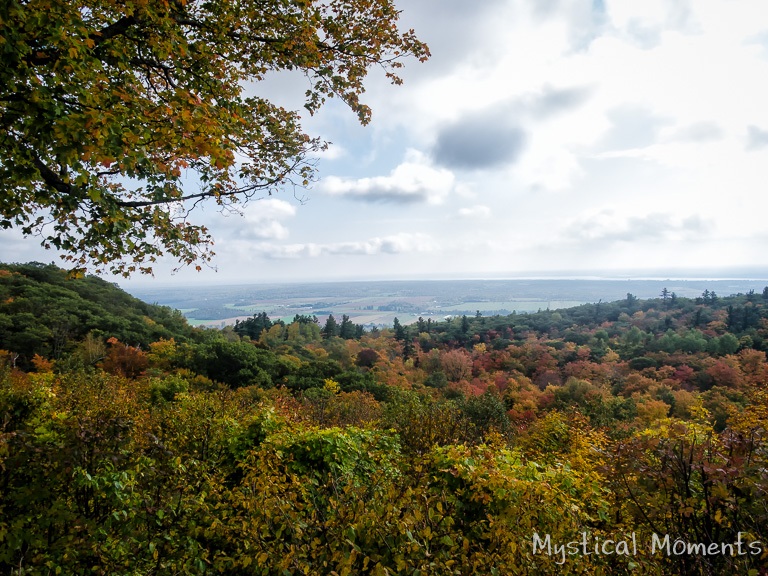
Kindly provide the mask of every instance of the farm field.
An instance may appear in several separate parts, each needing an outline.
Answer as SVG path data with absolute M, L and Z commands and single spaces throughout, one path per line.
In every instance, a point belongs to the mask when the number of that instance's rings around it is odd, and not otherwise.
M 272 320 L 291 321 L 297 314 L 316 316 L 322 325 L 330 313 L 339 318 L 346 314 L 354 323 L 369 326 L 391 326 L 396 317 L 403 324 L 414 323 L 418 318 L 440 320 L 448 316 L 480 314 L 484 316 L 502 315 L 568 308 L 588 303 L 607 302 L 624 298 L 628 292 L 640 298 L 655 298 L 665 288 L 681 297 L 695 297 L 708 290 L 724 295 L 762 290 L 765 280 L 737 279 L 627 280 L 607 279 L 514 279 L 510 280 L 439 280 L 343 282 L 174 287 L 130 290 L 133 295 L 145 301 L 180 309 L 192 325 L 223 327 L 265 311 Z

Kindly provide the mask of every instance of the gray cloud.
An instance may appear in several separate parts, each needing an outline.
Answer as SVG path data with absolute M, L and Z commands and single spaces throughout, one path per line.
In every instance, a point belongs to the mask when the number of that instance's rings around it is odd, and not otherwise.
M 694 142 L 709 142 L 722 140 L 724 134 L 722 128 L 717 124 L 710 122 L 701 122 L 689 125 L 680 128 L 674 134 L 672 139 L 676 140 Z
M 331 195 L 344 196 L 351 199 L 375 203 L 414 204 L 427 201 L 429 191 L 425 187 L 407 190 L 402 188 L 394 188 L 384 185 L 374 185 L 355 188 L 349 187 L 343 192 L 330 192 Z
M 755 150 L 765 148 L 768 144 L 768 131 L 753 125 L 748 126 L 748 135 L 747 150 Z
M 642 148 L 656 143 L 657 137 L 661 128 L 671 123 L 670 120 L 653 115 L 649 110 L 641 107 L 628 105 L 615 108 L 608 113 L 608 118 L 612 122 L 612 126 L 597 147 L 606 151 L 623 150 L 635 148 Z
M 514 163 L 518 158 L 525 147 L 526 137 L 525 131 L 509 119 L 504 110 L 490 109 L 485 111 L 468 115 L 449 125 L 442 127 L 438 132 L 437 140 L 432 151 L 433 158 L 436 163 L 446 167 L 471 170 L 491 168 Z
M 658 46 L 661 40 L 661 34 L 663 30 L 661 27 L 649 25 L 637 19 L 632 19 L 627 24 L 626 32 L 634 43 L 639 47 L 645 50 L 649 50 Z
M 561 3 L 560 0 L 536 0 L 533 4 L 532 8 L 535 15 L 542 18 L 547 18 L 559 12 Z
M 606 8 L 603 0 L 569 0 L 565 2 L 561 0 L 530 0 L 531 5 L 534 16 L 540 20 L 544 20 L 556 18 L 564 18 L 569 30 L 568 34 L 571 48 L 575 51 L 585 50 L 595 38 L 599 36 L 603 30 L 606 22 Z
M 626 27 L 624 31 L 630 41 L 640 48 L 646 50 L 659 46 L 663 31 L 674 30 L 684 32 L 691 32 L 697 29 L 697 25 L 694 19 L 689 0 L 667 0 L 664 4 L 664 17 L 657 21 L 651 22 L 637 18 L 632 18 L 626 22 Z
M 666 5 L 667 11 L 666 25 L 672 29 L 684 31 L 688 31 L 695 30 L 698 26 L 695 20 L 690 0 L 673 0 Z
M 542 89 L 515 99 L 499 103 L 484 110 L 469 113 L 455 121 L 439 128 L 431 156 L 436 164 L 454 169 L 479 170 L 515 164 L 526 147 L 528 136 L 521 124 L 540 121 L 576 108 L 588 99 L 592 89 L 584 86 L 560 88 L 545 85 Z
M 577 107 L 588 100 L 591 93 L 591 89 L 584 87 L 575 87 L 558 89 L 547 86 L 539 93 L 524 102 L 525 107 L 533 116 L 541 118 L 546 118 L 556 114 L 570 110 Z

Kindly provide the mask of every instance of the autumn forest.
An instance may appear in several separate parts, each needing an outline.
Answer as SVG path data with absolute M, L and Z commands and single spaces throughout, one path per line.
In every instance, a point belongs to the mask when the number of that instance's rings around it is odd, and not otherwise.
M 221 330 L 192 328 L 178 311 L 143 303 L 95 276 L 73 279 L 51 264 L 1 265 L 0 271 L 0 573 L 17 574 L 762 574 L 767 566 L 768 408 L 768 292 L 726 295 L 707 292 L 692 300 L 665 291 L 653 300 L 635 298 L 540 313 L 466 317 L 367 331 L 343 318 L 322 325 L 313 317 L 297 315 L 291 323 L 273 322 L 263 313 Z

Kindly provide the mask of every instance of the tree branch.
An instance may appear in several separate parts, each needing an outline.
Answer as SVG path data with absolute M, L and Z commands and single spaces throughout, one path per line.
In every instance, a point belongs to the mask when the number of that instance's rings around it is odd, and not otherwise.
M 45 183 L 59 192 L 63 194 L 70 194 L 72 191 L 72 186 L 64 181 L 40 159 L 37 154 L 33 154 L 33 163 L 38 170 Z
M 98 31 L 93 32 L 90 36 L 94 43 L 93 49 L 107 41 L 117 36 L 122 35 L 132 26 L 138 22 L 135 16 L 125 16 Z M 28 65 L 38 66 L 49 64 L 56 61 L 61 55 L 61 50 L 56 50 L 48 53 L 34 49 L 34 46 L 31 53 L 25 59 Z
M 94 33 L 96 46 L 106 41 L 119 35 L 123 35 L 129 28 L 138 22 L 135 16 L 128 16 L 120 19 L 99 31 Z
M 195 199 L 200 199 L 213 196 L 220 197 L 231 197 L 251 193 L 257 190 L 263 190 L 278 183 L 283 178 L 277 178 L 275 180 L 261 184 L 225 192 L 219 192 L 207 191 L 174 198 L 166 198 L 154 200 L 120 201 L 114 202 L 117 206 L 129 208 L 139 208 L 177 202 L 182 202 Z

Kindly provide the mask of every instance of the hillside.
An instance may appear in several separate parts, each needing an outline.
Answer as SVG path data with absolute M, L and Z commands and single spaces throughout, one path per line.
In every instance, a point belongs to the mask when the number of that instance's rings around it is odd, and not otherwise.
M 53 265 L 31 264 L 0 264 L 0 348 L 19 354 L 19 363 L 27 367 L 34 354 L 53 359 L 59 358 L 68 353 L 89 334 L 99 338 L 114 337 L 123 342 L 145 347 L 161 338 L 183 340 L 190 336 L 191 329 L 181 314 L 169 308 L 147 304 L 131 296 L 117 286 L 94 276 L 82 278 L 69 278 L 67 272 Z
M 260 314 L 223 330 L 191 330 L 176 312 L 140 303 L 96 278 L 70 280 L 53 267 L 26 265 L 2 269 L 4 326 L 25 328 L 2 333 L 0 361 L 0 572 L 13 574 L 62 573 L 132 574 L 305 573 L 390 574 L 762 574 L 768 567 L 764 495 L 768 489 L 768 361 L 768 292 L 721 296 L 708 292 L 684 299 L 666 290 L 657 298 L 623 300 L 531 314 L 465 316 L 365 332 L 346 316 L 320 327 L 316 317 L 298 314 L 288 323 Z M 54 346 L 57 310 L 84 327 L 66 332 L 65 344 Z M 41 337 L 33 340 L 39 316 Z

